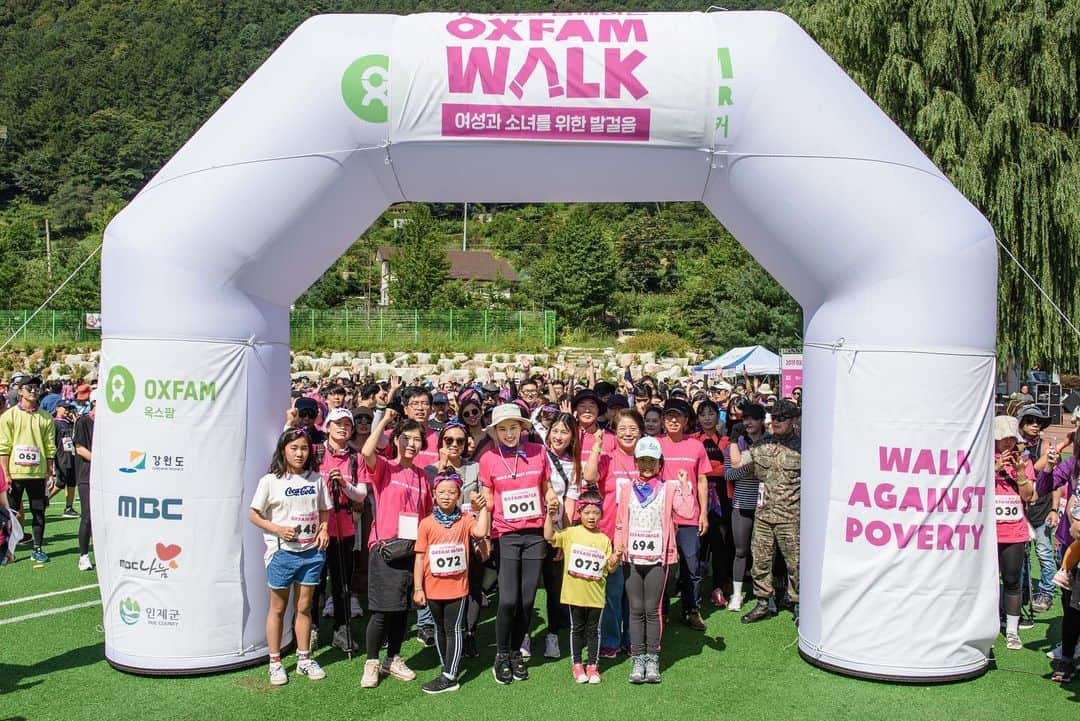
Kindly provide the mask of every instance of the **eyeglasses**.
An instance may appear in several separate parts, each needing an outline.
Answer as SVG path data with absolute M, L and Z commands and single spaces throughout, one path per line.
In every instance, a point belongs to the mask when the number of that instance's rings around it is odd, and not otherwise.
M 445 445 L 449 445 L 464 446 L 466 443 L 466 437 L 445 437 L 443 440 Z
M 405 405 L 408 407 L 418 409 L 426 409 L 431 407 L 431 404 L 427 401 L 411 401 Z
M 306 409 L 298 411 L 298 417 L 302 418 L 306 418 L 313 419 L 317 417 L 318 413 L 319 412 L 311 410 Z

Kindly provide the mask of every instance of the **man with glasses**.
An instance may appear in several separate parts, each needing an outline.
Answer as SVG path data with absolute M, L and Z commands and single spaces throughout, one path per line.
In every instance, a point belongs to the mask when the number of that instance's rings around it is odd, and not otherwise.
M 54 424 L 51 416 L 39 408 L 39 398 L 42 382 L 40 376 L 21 376 L 18 388 L 18 403 L 0 415 L 0 464 L 10 480 L 9 503 L 23 522 L 22 499 L 24 493 L 28 496 L 32 520 L 32 560 L 38 565 L 50 560 L 43 550 L 48 487 L 53 481 L 56 452 Z

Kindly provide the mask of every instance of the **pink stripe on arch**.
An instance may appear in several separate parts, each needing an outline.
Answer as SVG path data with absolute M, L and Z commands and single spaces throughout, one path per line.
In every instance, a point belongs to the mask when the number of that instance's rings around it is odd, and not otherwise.
M 519 106 L 444 103 L 442 107 L 442 136 L 447 137 L 476 137 L 509 139 L 648 142 L 651 134 L 651 110 L 646 108 L 622 108 Z

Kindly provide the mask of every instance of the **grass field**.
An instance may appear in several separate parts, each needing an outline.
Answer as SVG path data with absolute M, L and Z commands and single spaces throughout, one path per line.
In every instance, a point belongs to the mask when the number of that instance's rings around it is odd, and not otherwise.
M 196 678 L 154 679 L 131 676 L 114 671 L 104 662 L 100 607 L 93 572 L 77 572 L 77 521 L 60 518 L 61 503 L 50 507 L 47 550 L 53 561 L 35 570 L 23 551 L 15 564 L 0 570 L 0 720 L 57 721 L 130 719 L 171 721 L 185 719 L 381 719 L 404 720 L 623 719 L 686 720 L 903 719 L 1045 719 L 1080 710 L 1080 680 L 1063 688 L 1050 682 L 1046 652 L 1059 633 L 1059 613 L 1044 614 L 1032 630 L 1020 632 L 1027 645 L 1023 651 L 1007 652 L 1001 638 L 994 650 L 1001 664 L 979 679 L 960 684 L 912 687 L 862 681 L 830 674 L 804 663 L 797 654 L 795 631 L 788 613 L 752 626 L 742 626 L 734 612 L 715 610 L 707 617 L 708 632 L 699 635 L 674 622 L 665 630 L 662 685 L 631 687 L 625 681 L 630 666 L 624 657 L 601 666 L 605 681 L 599 686 L 577 686 L 570 681 L 568 660 L 533 659 L 530 680 L 500 688 L 490 677 L 491 646 L 484 648 L 480 659 L 466 660 L 461 692 L 434 697 L 424 696 L 418 686 L 436 674 L 437 654 L 410 640 L 403 653 L 420 678 L 408 685 L 388 678 L 377 690 L 361 690 L 358 685 L 363 661 L 324 647 L 316 655 L 329 677 L 318 683 L 293 675 L 295 656 L 284 659 L 291 678 L 286 687 L 270 688 L 263 665 L 249 670 Z M 481 642 L 492 643 L 493 619 L 484 617 Z M 33 600 L 17 599 L 69 589 L 81 589 Z M 362 619 L 357 619 L 356 636 L 362 639 Z

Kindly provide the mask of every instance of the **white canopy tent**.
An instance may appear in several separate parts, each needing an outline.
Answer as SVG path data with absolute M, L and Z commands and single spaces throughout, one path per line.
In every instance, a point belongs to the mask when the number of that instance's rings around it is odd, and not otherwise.
M 778 375 L 780 371 L 780 356 L 760 345 L 733 348 L 725 353 L 711 360 L 696 367 L 695 371 L 706 376 L 720 375 L 731 376 L 744 374 L 749 376 Z

